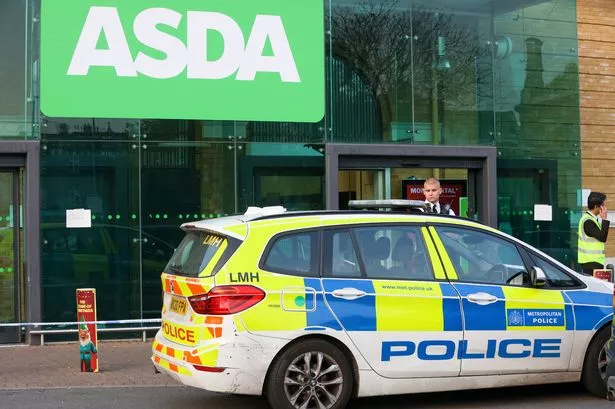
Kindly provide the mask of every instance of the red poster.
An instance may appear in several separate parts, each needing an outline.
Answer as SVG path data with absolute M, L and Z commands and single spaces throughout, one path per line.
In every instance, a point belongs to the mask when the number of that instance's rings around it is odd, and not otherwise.
M 82 372 L 99 372 L 98 357 L 97 330 L 96 324 L 85 324 L 88 322 L 93 322 L 97 320 L 96 309 L 96 293 L 95 289 L 77 289 L 77 316 L 79 324 L 80 367 Z
M 466 191 L 467 181 L 463 180 L 441 180 L 440 184 L 443 191 L 440 197 L 440 204 L 450 204 L 452 210 L 458 215 L 460 214 L 460 198 L 466 196 Z M 419 200 L 424 201 L 425 197 L 422 190 L 424 184 L 424 180 L 402 180 L 402 194 L 404 195 L 403 199 L 412 200 Z
M 611 278 L 612 273 L 611 270 L 607 269 L 594 269 L 593 272 L 593 276 L 596 278 L 606 281 L 611 282 L 612 280 L 612 276 Z

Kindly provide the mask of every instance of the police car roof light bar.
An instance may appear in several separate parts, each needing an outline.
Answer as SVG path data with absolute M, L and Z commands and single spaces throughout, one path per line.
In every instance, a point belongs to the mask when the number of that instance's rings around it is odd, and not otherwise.
M 426 208 L 425 202 L 417 200 L 393 199 L 386 200 L 350 200 L 348 203 L 349 208 L 366 209 L 380 209 L 403 210 L 408 210 L 418 212 L 424 212 Z

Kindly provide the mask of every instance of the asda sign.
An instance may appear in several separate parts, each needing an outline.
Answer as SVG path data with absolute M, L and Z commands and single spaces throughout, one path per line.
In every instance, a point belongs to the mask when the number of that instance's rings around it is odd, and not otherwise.
M 62 117 L 154 118 L 318 122 L 324 114 L 324 21 L 322 0 L 283 1 L 276 0 L 43 0 L 41 18 L 41 109 L 46 116 Z

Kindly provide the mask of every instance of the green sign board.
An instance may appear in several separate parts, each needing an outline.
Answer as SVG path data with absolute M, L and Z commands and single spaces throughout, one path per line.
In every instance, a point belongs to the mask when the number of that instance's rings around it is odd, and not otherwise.
M 41 14 L 41 110 L 45 115 L 55 117 L 81 117 L 236 120 L 318 122 L 324 115 L 325 95 L 324 72 L 324 13 L 322 0 L 43 0 Z

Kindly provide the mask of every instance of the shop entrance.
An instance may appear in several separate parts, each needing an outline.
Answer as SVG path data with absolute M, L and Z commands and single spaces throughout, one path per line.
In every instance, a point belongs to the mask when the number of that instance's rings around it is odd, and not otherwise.
M 20 267 L 23 254 L 23 237 L 22 206 L 23 168 L 0 167 L 0 323 L 15 323 L 20 322 L 23 303 L 22 282 L 23 275 Z M 20 342 L 20 327 L 0 326 L 0 343 L 15 343 Z
M 346 209 L 349 200 L 384 199 L 408 199 L 423 200 L 422 189 L 424 180 L 431 177 L 439 178 L 444 191 L 441 197 L 441 202 L 448 203 L 457 215 L 472 218 L 497 227 L 496 167 L 495 163 L 496 151 L 494 147 L 460 147 L 397 145 L 341 145 L 329 144 L 326 151 L 327 175 L 327 205 L 329 209 Z
M 39 340 L 27 331 L 33 327 L 26 326 L 25 333 L 20 327 L 6 324 L 30 322 L 40 322 L 40 228 L 39 205 L 40 146 L 38 141 L 0 141 L 0 344 L 27 342 L 37 344 Z

